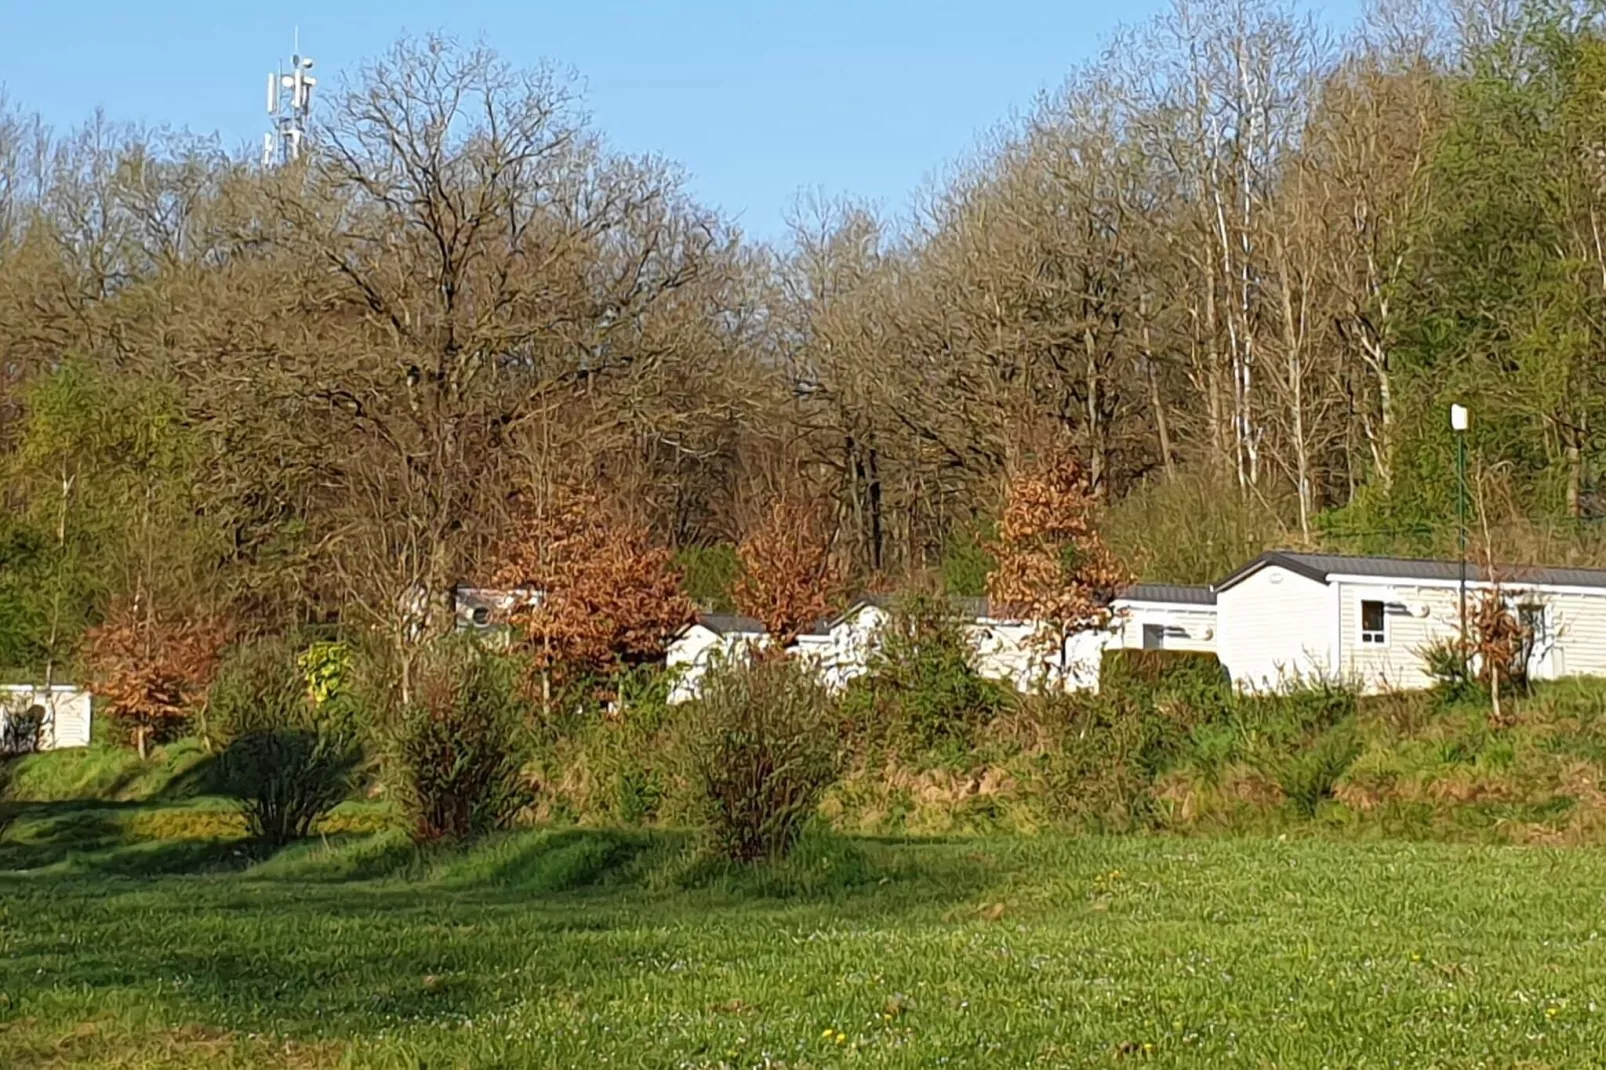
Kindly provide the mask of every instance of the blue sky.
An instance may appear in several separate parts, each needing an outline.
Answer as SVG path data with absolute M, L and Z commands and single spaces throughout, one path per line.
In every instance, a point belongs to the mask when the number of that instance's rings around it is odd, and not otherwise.
M 219 133 L 229 148 L 258 139 L 264 126 L 262 83 L 268 70 L 290 50 L 292 28 L 299 24 L 303 49 L 317 60 L 317 74 L 331 80 L 406 34 L 440 30 L 465 40 L 483 39 L 518 64 L 550 59 L 579 72 L 595 122 L 620 150 L 666 154 L 687 168 L 695 194 L 731 214 L 755 237 L 781 236 L 784 214 L 800 192 L 855 195 L 898 213 L 921 184 L 974 145 L 977 137 L 1101 49 L 1116 25 L 1144 20 L 1170 0 L 968 0 L 793 0 L 784 4 L 753 0 L 606 0 L 561 4 L 512 0 L 319 0 L 309 3 L 89 0 L 4 0 L 7 55 L 0 76 L 11 98 L 59 126 L 73 125 L 103 106 L 110 118 Z M 1341 0 L 1327 17 L 1348 22 L 1355 0 Z

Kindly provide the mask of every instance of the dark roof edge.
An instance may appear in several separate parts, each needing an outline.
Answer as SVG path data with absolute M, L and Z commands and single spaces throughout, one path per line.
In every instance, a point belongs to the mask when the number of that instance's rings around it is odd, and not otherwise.
M 1115 601 L 1127 601 L 1196 606 L 1215 606 L 1215 588 L 1207 585 L 1156 583 L 1137 583 L 1116 594 Z
M 755 619 L 732 613 L 719 613 L 699 612 L 694 620 L 682 629 L 681 634 L 692 627 L 700 625 L 717 634 L 723 635 L 732 633 L 743 634 L 764 634 L 765 630 L 760 622 Z
M 1218 594 L 1240 583 L 1265 567 L 1274 565 L 1313 581 L 1325 584 L 1328 580 L 1328 573 L 1299 560 L 1288 551 L 1266 551 L 1215 584 L 1213 588 Z

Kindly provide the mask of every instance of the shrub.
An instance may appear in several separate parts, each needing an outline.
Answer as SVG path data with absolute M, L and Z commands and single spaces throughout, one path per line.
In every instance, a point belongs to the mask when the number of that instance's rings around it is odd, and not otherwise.
M 789 853 L 839 771 L 841 748 L 833 701 L 823 683 L 806 668 L 787 658 L 764 657 L 714 667 L 705 677 L 701 696 L 687 711 L 696 721 L 690 736 L 691 780 L 711 844 L 727 860 L 744 863 L 783 858 Z
M 996 537 L 996 532 L 988 524 L 974 529 L 962 529 L 955 533 L 944 546 L 941 559 L 938 567 L 943 589 L 949 595 L 968 597 L 985 596 L 988 575 L 996 568 L 997 562 L 988 548 Z
M 669 715 L 668 694 L 671 679 L 663 670 L 649 667 L 623 674 L 613 682 L 618 698 L 614 714 L 596 717 L 581 737 L 586 757 L 601 790 L 600 801 L 608 817 L 625 824 L 639 824 L 656 819 L 670 789 L 661 731 Z
M 47 714 L 44 707 L 36 703 L 17 703 L 9 705 L 0 704 L 0 758 L 33 753 L 40 748 Z
M 844 698 L 844 715 L 870 734 L 886 733 L 894 744 L 908 744 L 920 750 L 949 749 L 967 752 L 974 746 L 978 731 L 989 723 L 1007 706 L 1008 696 L 1002 685 L 979 677 L 973 667 L 973 652 L 961 625 L 942 597 L 916 593 L 895 605 L 875 639 L 865 675 L 852 681 Z
M 1059 746 L 1047 752 L 1041 760 L 1041 772 L 1051 811 L 1082 826 L 1101 831 L 1124 831 L 1147 821 L 1153 803 L 1152 786 L 1162 759 L 1164 734 L 1154 707 L 1128 695 L 1051 694 L 1034 697 L 1044 721 L 1054 724 Z
M 1100 674 L 1100 690 L 1137 690 L 1177 697 L 1224 701 L 1229 687 L 1227 673 L 1215 653 L 1172 650 L 1111 649 L 1102 652 Z
M 1362 745 L 1352 722 L 1346 722 L 1322 734 L 1307 750 L 1284 756 L 1277 764 L 1276 779 L 1285 796 L 1298 812 L 1306 817 L 1313 817 L 1321 800 L 1331 797 L 1336 784 L 1360 754 Z
M 1235 699 L 1233 717 L 1244 736 L 1277 749 L 1292 750 L 1356 715 L 1358 707 L 1356 692 L 1344 687 L 1330 684 L 1317 684 L 1273 695 L 1243 696 Z
M 241 647 L 224 663 L 213 686 L 210 703 L 216 724 L 230 738 L 217 763 L 218 790 L 240 802 L 251 837 L 274 847 L 307 836 L 317 820 L 341 802 L 351 790 L 353 774 L 362 756 L 361 734 L 351 710 L 338 707 L 311 691 L 293 650 L 283 642 L 272 640 Z
M 1273 695 L 1239 698 L 1233 716 L 1238 729 L 1243 757 L 1264 776 L 1276 783 L 1295 810 L 1305 817 L 1313 816 L 1321 800 L 1332 796 L 1334 787 L 1362 751 L 1356 720 L 1358 706 L 1355 691 L 1331 684 L 1321 684 Z
M 733 612 L 735 607 L 731 592 L 740 574 L 741 566 L 735 547 L 728 544 L 716 544 L 707 546 L 685 546 L 675 554 L 673 565 L 682 573 L 685 592 L 698 605 L 715 612 Z
M 530 799 L 522 773 L 529 750 L 525 722 L 526 704 L 517 690 L 518 669 L 511 659 L 486 651 L 469 642 L 452 640 L 439 645 L 420 660 L 415 697 L 401 710 L 395 729 L 394 754 L 402 797 L 413 824 L 415 838 L 421 842 L 462 839 L 505 826 Z
M 1419 651 L 1426 673 L 1434 680 L 1434 693 L 1447 704 L 1482 698 L 1482 690 L 1473 673 L 1458 639 L 1444 639 L 1431 642 Z

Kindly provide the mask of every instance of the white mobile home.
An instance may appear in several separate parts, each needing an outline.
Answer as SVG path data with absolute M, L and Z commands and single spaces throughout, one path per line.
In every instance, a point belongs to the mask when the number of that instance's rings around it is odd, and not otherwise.
M 1215 593 L 1211 587 L 1164 584 L 1139 584 L 1125 590 L 1110 605 L 1110 620 L 1106 628 L 1081 631 L 1070 636 L 1061 652 L 1045 651 L 1039 635 L 1044 626 L 1038 622 L 1002 619 L 991 616 L 984 600 L 968 630 L 976 650 L 978 673 L 985 677 L 1011 683 L 1018 691 L 1055 683 L 1069 691 L 1098 689 L 1103 653 L 1110 649 L 1157 649 L 1214 652 L 1216 632 Z
M 1237 687 L 1248 691 L 1276 690 L 1314 679 L 1347 682 L 1369 692 L 1431 687 L 1423 652 L 1434 643 L 1456 640 L 1460 633 L 1460 562 L 1285 552 L 1269 552 L 1251 562 L 1216 586 L 1219 656 Z M 1606 673 L 1606 570 L 1504 566 L 1491 576 L 1479 565 L 1466 567 L 1469 603 L 1497 584 L 1535 635 L 1529 673 L 1536 679 Z
M 880 630 L 889 618 L 888 600 L 877 595 L 859 600 L 837 616 L 819 622 L 797 637 L 794 648 L 797 655 L 816 669 L 827 686 L 834 691 L 842 690 L 852 680 L 868 671 L 871 655 Z
M 508 628 L 514 611 L 540 605 L 543 592 L 532 588 L 485 588 L 459 584 L 451 589 L 451 604 L 456 630 L 463 632 L 493 632 Z
M 85 746 L 90 743 L 92 703 L 90 692 L 68 685 L 41 686 L 27 685 L 0 685 L 0 754 Z
M 755 619 L 734 614 L 701 613 L 695 622 L 683 629 L 669 645 L 666 654 L 666 666 L 678 672 L 668 698 L 671 703 L 687 702 L 696 697 L 703 676 L 715 661 L 742 656 L 748 647 L 765 645 L 769 638 L 762 624 Z
M 737 614 L 703 613 L 677 635 L 666 650 L 666 666 L 678 672 L 668 700 L 674 703 L 689 701 L 697 696 L 704 675 L 716 660 L 742 657 L 749 649 L 766 647 L 773 641 L 759 620 Z M 865 598 L 834 617 L 819 621 L 799 635 L 790 649 L 801 660 L 812 666 L 832 690 L 839 690 L 867 669 L 872 642 L 888 614 L 881 600 Z
M 1005 683 L 1022 692 L 1044 687 L 1058 687 L 1068 691 L 1096 689 L 1100 658 L 1107 639 L 1105 632 L 1087 631 L 1070 635 L 1062 651 L 1055 653 L 1052 635 L 1045 640 L 1042 634 L 1047 626 L 1039 622 L 983 617 L 966 623 L 965 630 L 975 652 L 975 671 L 983 678 Z
M 1211 587 L 1168 584 L 1138 584 L 1124 591 L 1112 604 L 1111 634 L 1106 647 L 1120 649 L 1179 650 L 1210 653 L 1216 651 L 1217 608 L 1215 591 Z

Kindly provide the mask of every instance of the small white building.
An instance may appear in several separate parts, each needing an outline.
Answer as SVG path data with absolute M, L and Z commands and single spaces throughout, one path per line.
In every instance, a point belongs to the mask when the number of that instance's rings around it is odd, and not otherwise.
M 1216 652 L 1217 607 L 1215 590 L 1211 587 L 1170 584 L 1138 584 L 1124 591 L 1112 604 L 1111 634 L 1105 645 L 1110 649 L 1178 650 L 1209 653 Z
M 983 616 L 966 622 L 965 632 L 973 647 L 975 672 L 982 678 L 1004 683 L 1021 692 L 1056 688 L 1068 691 L 1096 689 L 1102 652 L 1108 637 L 1105 633 L 1092 631 L 1073 633 L 1059 649 L 1047 625 L 1040 622 Z
M 877 595 L 858 600 L 836 616 L 820 621 L 797 637 L 793 648 L 798 657 L 815 668 L 829 689 L 840 692 L 852 680 L 868 671 L 874 645 L 889 616 L 888 600 Z
M 1369 693 L 1432 687 L 1424 654 L 1431 645 L 1456 640 L 1460 634 L 1461 563 L 1453 561 L 1335 555 L 1274 551 L 1262 555 L 1216 585 L 1219 656 L 1236 686 L 1244 691 L 1270 691 L 1322 680 L 1349 684 Z M 1606 675 L 1606 570 L 1525 566 L 1500 567 L 1492 577 L 1479 565 L 1467 565 L 1468 606 L 1497 584 L 1535 638 L 1528 671 L 1533 679 L 1552 679 L 1567 675 Z
M 70 685 L 55 685 L 48 688 L 35 685 L 2 685 L 0 689 L 0 753 L 21 753 L 33 750 L 49 750 L 86 746 L 90 743 L 92 704 L 90 692 Z
M 704 613 L 677 635 L 666 650 L 666 666 L 676 674 L 668 699 L 672 703 L 683 703 L 696 697 L 704 675 L 714 662 L 744 656 L 747 650 L 767 645 L 769 638 L 762 624 L 755 619 L 735 614 Z
M 1003 619 L 991 615 L 984 599 L 980 601 L 980 612 L 966 627 L 976 650 L 976 667 L 979 675 L 1011 684 L 1016 690 L 1025 691 L 1047 686 L 1072 691 L 1096 691 L 1099 686 L 1103 654 L 1109 649 L 1161 649 L 1209 652 L 1215 651 L 1216 607 L 1213 588 L 1164 584 L 1138 584 L 1126 590 L 1110 604 L 1110 620 L 1104 628 L 1084 630 L 1071 635 L 1057 655 L 1051 638 L 1045 645 L 1041 622 Z
M 484 588 L 457 584 L 451 591 L 451 606 L 456 629 L 461 632 L 481 632 L 488 633 L 506 629 L 510 624 L 512 614 L 518 609 L 540 605 L 543 593 L 533 588 Z

